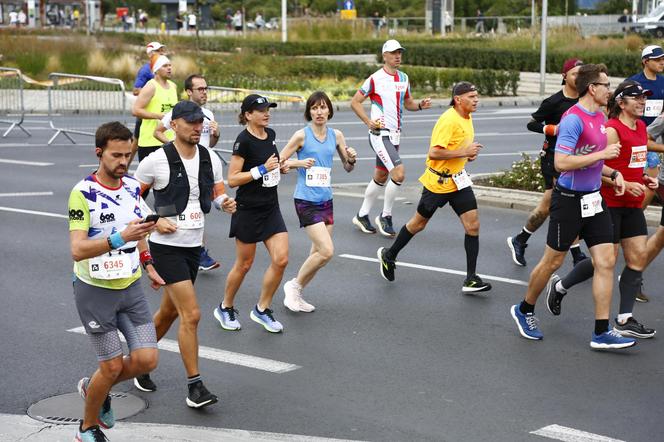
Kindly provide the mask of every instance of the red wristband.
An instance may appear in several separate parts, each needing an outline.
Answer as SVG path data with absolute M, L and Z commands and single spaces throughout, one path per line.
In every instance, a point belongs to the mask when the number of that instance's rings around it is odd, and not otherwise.
M 557 125 L 550 124 L 544 126 L 544 134 L 552 137 L 557 135 Z
M 147 261 L 151 261 L 153 259 L 149 250 L 146 250 L 140 253 L 140 260 L 141 264 Z

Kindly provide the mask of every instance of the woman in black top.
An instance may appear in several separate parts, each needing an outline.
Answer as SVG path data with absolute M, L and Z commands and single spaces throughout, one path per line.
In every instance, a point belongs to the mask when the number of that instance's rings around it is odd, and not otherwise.
M 228 173 L 228 183 L 230 187 L 239 187 L 236 194 L 237 210 L 231 220 L 230 237 L 236 238 L 236 260 L 227 277 L 223 302 L 214 310 L 214 315 L 224 330 L 238 330 L 242 327 L 236 317 L 237 312 L 233 307 L 234 298 L 246 274 L 251 268 L 256 252 L 256 243 L 263 241 L 271 258 L 271 264 L 264 276 L 259 300 L 250 313 L 251 319 L 260 324 L 269 332 L 277 333 L 283 330 L 282 324 L 275 319 L 270 308 L 273 296 L 279 286 L 288 261 L 288 234 L 278 203 L 277 186 L 280 179 L 280 161 L 275 139 L 275 132 L 268 127 L 270 116 L 269 109 L 277 106 L 264 97 L 252 93 L 243 100 L 239 117 L 240 124 L 248 126 L 238 136 L 233 147 L 233 152 Z

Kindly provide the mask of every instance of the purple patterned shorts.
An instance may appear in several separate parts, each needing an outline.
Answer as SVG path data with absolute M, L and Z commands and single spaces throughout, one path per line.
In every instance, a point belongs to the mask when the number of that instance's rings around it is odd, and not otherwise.
M 333 214 L 333 200 L 330 200 L 318 203 L 297 199 L 294 200 L 296 212 L 300 222 L 300 227 L 304 227 L 322 222 L 326 225 L 334 225 Z

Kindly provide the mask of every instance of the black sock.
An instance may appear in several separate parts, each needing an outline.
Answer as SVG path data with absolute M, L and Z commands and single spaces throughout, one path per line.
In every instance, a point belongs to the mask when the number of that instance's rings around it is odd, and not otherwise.
M 391 247 L 387 249 L 385 254 L 387 258 L 391 260 L 395 260 L 399 252 L 407 245 L 409 241 L 413 238 L 414 234 L 410 233 L 405 224 L 400 230 L 396 238 Z
M 190 386 L 195 383 L 202 381 L 200 374 L 195 374 L 197 375 L 189 376 L 187 379 L 187 384 Z
M 579 245 L 580 244 L 575 244 L 577 245 L 572 245 L 570 248 L 570 252 L 572 256 L 574 261 L 577 261 L 583 254 Z
M 464 245 L 466 253 L 467 269 L 467 278 L 468 278 L 476 274 L 476 267 L 477 259 L 479 251 L 479 237 L 466 234 L 464 240 Z
M 642 281 L 642 272 L 634 270 L 626 266 L 625 267 L 620 278 L 619 284 L 620 294 L 620 307 L 619 314 L 628 313 L 632 313 L 636 297 L 640 289 Z
M 534 313 L 534 311 L 535 305 L 527 303 L 524 299 L 519 306 L 519 311 L 523 314 Z
M 521 232 L 517 235 L 516 235 L 514 239 L 520 243 L 522 244 L 526 244 L 532 233 L 527 231 L 525 227 L 523 227 Z
M 607 331 L 608 331 L 609 324 L 609 320 L 607 319 L 596 319 L 595 322 L 595 327 L 594 334 L 599 335 Z
M 572 269 L 561 281 L 563 287 L 567 290 L 571 289 L 575 285 L 592 278 L 594 273 L 594 269 L 591 258 L 587 258 L 576 265 Z

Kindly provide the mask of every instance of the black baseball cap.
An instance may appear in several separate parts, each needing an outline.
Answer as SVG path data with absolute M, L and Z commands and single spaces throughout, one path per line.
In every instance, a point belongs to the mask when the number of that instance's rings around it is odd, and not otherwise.
M 454 105 L 454 97 L 465 94 L 469 92 L 477 91 L 476 86 L 469 82 L 465 81 L 461 81 L 453 85 L 452 92 L 452 96 L 449 105 Z
M 618 87 L 614 93 L 616 99 L 624 97 L 638 97 L 643 95 L 648 96 L 653 95 L 653 92 L 647 89 L 644 89 L 639 83 L 635 84 L 628 85 L 623 88 Z
M 179 101 L 173 108 L 172 111 L 172 115 L 171 119 L 173 120 L 181 118 L 190 123 L 196 122 L 202 120 L 206 117 L 202 110 L 200 106 L 194 102 L 189 100 Z
M 270 102 L 268 98 L 257 94 L 250 94 L 244 98 L 241 107 L 241 113 L 248 112 L 259 109 L 272 108 L 277 107 L 277 103 Z

